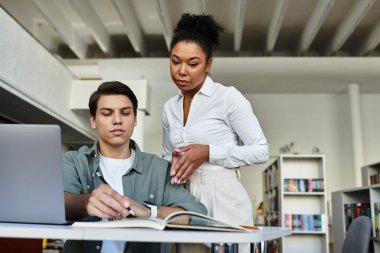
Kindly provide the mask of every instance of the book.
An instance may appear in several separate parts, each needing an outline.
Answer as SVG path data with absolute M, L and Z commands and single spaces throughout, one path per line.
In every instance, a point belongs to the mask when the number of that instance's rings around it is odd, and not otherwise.
M 258 230 L 262 228 L 255 226 L 248 226 L 240 225 L 242 226 L 233 225 L 217 220 L 209 216 L 194 212 L 188 211 L 179 211 L 169 214 L 165 219 L 155 218 L 128 218 L 119 220 L 103 221 L 81 222 L 83 221 L 74 222 L 71 227 L 92 228 L 149 228 L 161 230 L 168 229 L 202 230 L 218 231 L 241 232 L 248 232 Z M 177 220 L 185 218 L 190 218 L 190 224 L 180 224 Z

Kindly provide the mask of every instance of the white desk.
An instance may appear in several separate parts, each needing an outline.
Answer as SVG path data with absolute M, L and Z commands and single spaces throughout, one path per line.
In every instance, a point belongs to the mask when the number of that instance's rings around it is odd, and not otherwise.
M 114 228 L 110 229 L 98 228 L 73 228 L 69 226 L 51 225 L 20 224 L 8 223 L 0 223 L 0 237 L 29 238 L 49 238 L 83 240 L 117 240 L 143 242 L 166 242 L 189 243 L 228 243 L 232 244 L 241 243 L 256 243 L 264 241 L 268 241 L 292 234 L 290 228 L 276 227 L 263 227 L 263 229 L 255 231 L 251 233 L 237 232 L 224 232 L 202 231 L 190 231 L 166 230 L 162 231 L 151 229 L 127 228 Z

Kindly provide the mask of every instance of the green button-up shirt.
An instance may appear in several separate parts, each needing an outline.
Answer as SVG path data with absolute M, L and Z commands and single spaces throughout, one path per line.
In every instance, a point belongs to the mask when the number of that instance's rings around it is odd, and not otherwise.
M 124 195 L 140 203 L 144 201 L 149 201 L 154 203 L 158 206 L 180 207 L 186 210 L 206 214 L 207 210 L 204 205 L 195 200 L 188 190 L 181 185 L 174 185 L 170 183 L 170 177 L 169 173 L 171 164 L 167 161 L 155 155 L 141 152 L 137 144 L 131 139 L 130 144 L 136 153 L 135 160 L 129 172 L 124 175 L 122 179 L 124 191 Z M 82 147 L 77 151 L 69 151 L 64 156 L 64 191 L 76 194 L 85 194 L 90 192 L 99 186 L 102 182 L 95 172 L 101 172 L 99 165 L 99 157 L 98 142 L 92 147 Z M 78 252 L 77 250 L 88 252 L 100 252 L 101 246 L 101 242 L 91 242 L 84 246 L 85 242 L 76 241 L 75 243 L 71 242 L 71 245 L 65 245 L 66 250 L 63 252 Z M 146 248 L 145 252 L 152 252 L 152 248 L 149 247 L 149 244 L 145 244 Z M 78 244 L 78 248 L 73 244 Z

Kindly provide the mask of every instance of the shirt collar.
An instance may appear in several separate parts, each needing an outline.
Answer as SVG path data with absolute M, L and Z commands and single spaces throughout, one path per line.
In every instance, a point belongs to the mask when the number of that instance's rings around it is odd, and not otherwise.
M 144 172 L 143 165 L 142 157 L 142 153 L 136 142 L 134 140 L 130 139 L 130 147 L 135 150 L 135 159 L 130 171 L 133 169 L 139 173 L 143 173 Z M 92 147 L 84 151 L 86 155 L 92 155 L 97 158 L 99 157 L 99 151 L 98 140 Z
M 213 94 L 213 90 L 215 85 L 214 81 L 208 76 L 207 76 L 201 88 L 201 89 L 197 92 L 209 97 Z M 179 89 L 178 96 L 178 102 L 183 96 L 183 92 L 180 90 Z
M 98 141 L 96 141 L 94 145 L 92 147 L 84 149 L 83 151 L 85 155 L 94 155 L 92 156 L 97 157 L 99 156 Z
M 131 168 L 131 170 L 133 169 L 137 172 L 142 174 L 144 171 L 143 161 L 142 157 L 142 153 L 136 142 L 134 140 L 130 139 L 130 147 L 135 150 L 135 159 L 133 164 Z

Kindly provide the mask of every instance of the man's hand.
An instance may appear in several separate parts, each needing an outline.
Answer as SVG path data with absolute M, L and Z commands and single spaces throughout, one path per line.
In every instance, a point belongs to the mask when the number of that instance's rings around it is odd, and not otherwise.
M 95 216 L 103 218 L 112 218 L 116 217 L 125 218 L 130 214 L 130 210 L 128 209 L 129 205 L 125 197 L 121 195 L 110 187 L 109 185 L 105 184 L 101 184 L 100 186 L 92 191 L 89 197 L 87 202 L 86 207 L 87 214 L 91 216 Z
M 65 200 L 66 215 L 68 219 L 74 219 L 72 220 L 80 219 L 86 216 L 96 216 L 104 218 L 115 218 L 119 219 L 126 218 L 131 215 L 135 216 L 133 217 L 147 218 L 151 216 L 150 209 L 130 198 L 120 195 L 107 185 L 103 184 L 92 192 L 87 194 L 76 194 L 68 192 L 64 192 Z M 183 211 L 184 209 L 177 207 L 158 206 L 157 217 L 163 219 L 172 212 Z M 103 202 L 113 203 L 117 207 L 110 207 L 109 204 Z M 184 224 L 188 223 L 189 219 L 186 219 L 181 222 Z M 104 208 L 110 211 L 100 210 L 103 208 Z M 120 205 L 119 199 L 122 203 Z M 118 210 L 114 208 L 121 208 Z
M 182 148 L 174 150 L 172 154 L 172 165 L 170 174 L 172 177 L 171 184 L 181 184 L 186 182 L 191 176 L 199 166 L 209 159 L 209 146 L 207 145 L 196 144 L 192 144 Z
M 126 205 L 132 215 L 136 217 L 143 218 L 149 218 L 151 214 L 151 212 L 149 208 L 144 206 L 144 205 L 138 203 L 132 199 L 125 196 L 124 198 L 126 201 Z

